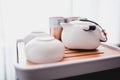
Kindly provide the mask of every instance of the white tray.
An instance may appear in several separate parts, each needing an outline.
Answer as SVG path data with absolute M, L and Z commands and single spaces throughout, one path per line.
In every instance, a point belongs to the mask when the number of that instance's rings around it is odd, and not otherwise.
M 17 45 L 17 53 L 15 67 L 16 75 L 18 80 L 51 80 L 56 79 L 69 77 L 74 76 L 90 73 L 100 71 L 116 68 L 120 67 L 120 49 L 118 48 L 103 44 L 95 51 L 86 51 L 88 52 L 82 51 L 77 52 L 70 50 L 66 50 L 66 54 L 63 60 L 59 62 L 46 64 L 34 64 L 26 60 L 26 59 L 23 47 L 24 47 L 24 45 L 23 43 L 19 43 L 21 44 Z

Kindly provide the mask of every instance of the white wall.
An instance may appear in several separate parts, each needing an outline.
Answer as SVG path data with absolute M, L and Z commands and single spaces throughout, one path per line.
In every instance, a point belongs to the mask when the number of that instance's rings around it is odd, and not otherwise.
M 89 19 L 93 20 L 97 20 L 98 16 L 97 17 L 98 13 L 98 9 L 99 5 L 97 4 L 99 4 L 99 0 L 91 0 L 93 1 L 89 0 L 73 0 L 73 16 L 87 17 Z
M 115 43 L 120 43 L 120 0 L 100 0 L 99 6 L 100 4 L 99 11 L 99 16 L 98 14 L 99 18 L 98 16 L 99 19 L 98 19 L 101 25 L 105 28 L 106 28 L 108 35 L 108 39 L 109 37 L 108 42 Z

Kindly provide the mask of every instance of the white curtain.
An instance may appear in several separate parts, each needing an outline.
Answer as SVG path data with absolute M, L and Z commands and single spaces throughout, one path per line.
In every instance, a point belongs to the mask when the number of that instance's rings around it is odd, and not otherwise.
M 4 39 L 3 34 L 4 30 L 3 32 L 2 19 L 2 9 L 1 0 L 0 1 L 0 80 L 5 80 L 5 71 L 4 58 L 4 42 L 3 39 L 4 41 L 3 37 Z
M 69 0 L 2 0 L 2 7 L 3 25 L 5 32 L 4 30 L 5 42 L 5 47 L 6 69 L 6 76 L 7 80 L 13 80 L 15 79 L 14 72 L 14 66 L 13 66 L 15 59 L 14 59 L 16 52 L 15 43 L 17 39 L 19 39 L 23 38 L 28 34 L 33 31 L 43 31 L 47 33 L 49 33 L 49 17 L 56 16 L 61 16 L 66 17 L 71 16 L 71 1 Z
M 13 80 L 15 79 L 14 74 L 14 69 L 13 64 L 15 55 L 14 57 L 14 55 L 16 52 L 15 47 L 15 43 L 17 39 L 23 38 L 29 33 L 33 31 L 44 31 L 48 33 L 49 33 L 49 17 L 56 16 L 61 16 L 65 17 L 74 16 L 87 17 L 87 18 L 97 22 L 104 28 L 105 28 L 107 33 L 108 33 L 108 43 L 120 43 L 120 34 L 119 30 L 120 26 L 120 8 L 119 10 L 120 4 L 120 0 L 1 0 L 1 10 L 0 8 L 2 18 L 1 21 L 3 25 L 0 25 L 1 26 L 0 29 L 1 30 L 0 34 L 4 35 L 5 49 L 6 65 L 6 69 L 7 73 L 6 74 L 7 80 Z

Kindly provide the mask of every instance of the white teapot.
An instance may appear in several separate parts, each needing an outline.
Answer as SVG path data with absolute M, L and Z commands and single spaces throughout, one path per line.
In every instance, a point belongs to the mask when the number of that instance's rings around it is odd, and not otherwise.
M 106 42 L 107 41 L 107 37 L 106 34 L 100 25 L 97 24 L 97 23 L 90 20 L 85 19 L 82 19 L 78 20 L 72 21 L 68 23 L 61 23 L 61 25 L 63 28 L 62 34 L 61 38 L 63 43 L 65 46 L 66 47 L 70 49 L 89 49 L 87 50 L 91 49 L 95 49 L 100 46 L 101 41 L 102 42 Z

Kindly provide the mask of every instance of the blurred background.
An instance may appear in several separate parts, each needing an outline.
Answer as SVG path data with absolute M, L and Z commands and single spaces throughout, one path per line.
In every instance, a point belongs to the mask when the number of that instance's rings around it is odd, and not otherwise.
M 0 69 L 1 74 L 0 75 L 0 80 L 5 80 L 3 79 L 10 80 L 15 80 L 14 67 L 14 54 L 16 53 L 15 46 L 16 40 L 19 39 L 23 38 L 31 32 L 34 31 L 43 31 L 47 33 L 49 33 L 49 17 L 53 17 L 57 16 L 68 17 L 76 16 L 81 17 L 85 17 L 91 20 L 95 21 L 101 25 L 106 31 L 108 35 L 108 39 L 107 43 L 111 43 L 118 44 L 120 43 L 120 8 L 120 0 L 0 0 L 0 50 L 0 68 L 4 68 L 2 69 Z

